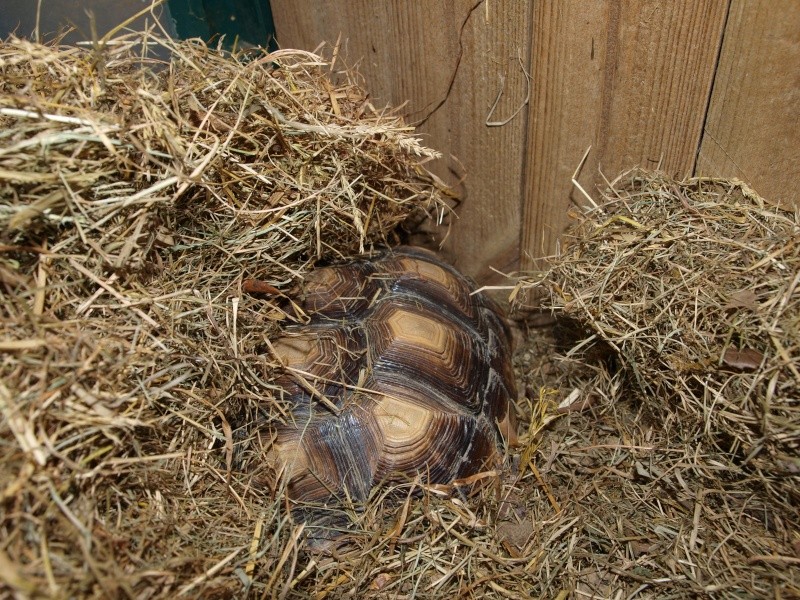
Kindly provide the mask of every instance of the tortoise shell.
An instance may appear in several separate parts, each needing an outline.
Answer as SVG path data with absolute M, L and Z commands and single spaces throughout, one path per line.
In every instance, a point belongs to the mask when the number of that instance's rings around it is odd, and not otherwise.
M 318 269 L 304 280 L 296 303 L 311 317 L 307 324 L 288 327 L 273 346 L 284 367 L 276 383 L 292 408 L 291 422 L 278 428 L 270 454 L 287 477 L 290 498 L 302 501 L 324 501 L 334 496 L 364 502 L 375 484 L 421 477 L 429 483 L 448 483 L 493 467 L 500 455 L 498 448 L 504 437 L 514 436 L 514 415 L 509 403 L 516 395 L 511 359 L 511 335 L 499 307 L 482 293 L 474 294 L 475 284 L 427 250 L 404 246 L 371 259 Z

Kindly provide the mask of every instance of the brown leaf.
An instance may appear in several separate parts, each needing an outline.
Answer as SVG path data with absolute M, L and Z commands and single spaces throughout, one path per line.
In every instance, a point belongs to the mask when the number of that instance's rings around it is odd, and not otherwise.
M 723 308 L 723 310 L 727 310 L 735 308 L 746 308 L 754 310 L 758 308 L 757 297 L 754 291 L 750 289 L 744 289 L 730 294 L 727 304 Z
M 251 294 L 280 295 L 281 293 L 277 288 L 265 282 L 249 278 L 242 281 L 242 290 L 244 293 Z
M 373 580 L 370 584 L 369 589 L 372 590 L 381 590 L 389 583 L 393 580 L 393 576 L 387 573 L 379 573 Z
M 762 352 L 749 348 L 744 348 L 740 350 L 729 348 L 724 352 L 722 359 L 724 364 L 727 366 L 747 371 L 756 370 L 760 365 L 764 356 Z

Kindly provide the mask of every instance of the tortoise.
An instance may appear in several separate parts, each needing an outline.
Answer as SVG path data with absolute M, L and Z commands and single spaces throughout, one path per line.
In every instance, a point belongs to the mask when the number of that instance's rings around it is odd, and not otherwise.
M 267 456 L 272 467 L 284 472 L 290 498 L 302 502 L 324 502 L 334 498 L 364 502 L 376 484 L 403 481 L 419 476 L 430 485 L 453 482 L 497 465 L 502 444 L 515 442 L 515 418 L 511 403 L 516 397 L 509 328 L 498 305 L 483 293 L 475 293 L 475 284 L 428 250 L 408 246 L 382 252 L 372 259 L 363 259 L 317 269 L 303 281 L 295 302 L 309 317 L 308 323 L 288 326 L 272 346 L 283 367 L 276 383 L 283 400 L 291 407 L 291 418 L 277 428 Z

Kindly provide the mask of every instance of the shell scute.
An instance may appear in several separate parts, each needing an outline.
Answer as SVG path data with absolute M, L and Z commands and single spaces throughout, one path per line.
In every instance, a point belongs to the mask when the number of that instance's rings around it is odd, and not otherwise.
M 322 501 L 335 497 L 364 501 L 375 484 L 406 480 L 419 476 L 430 483 L 446 483 L 475 473 L 498 462 L 503 437 L 514 439 L 514 419 L 510 404 L 516 396 L 511 359 L 511 336 L 500 309 L 489 299 L 473 292 L 476 285 L 431 253 L 417 248 L 400 248 L 372 259 L 319 269 L 306 279 L 297 300 L 310 317 L 309 324 L 288 327 L 284 336 L 273 344 L 285 368 L 277 383 L 284 397 L 291 400 L 293 422 L 278 427 L 270 457 L 283 465 L 291 498 L 301 501 Z

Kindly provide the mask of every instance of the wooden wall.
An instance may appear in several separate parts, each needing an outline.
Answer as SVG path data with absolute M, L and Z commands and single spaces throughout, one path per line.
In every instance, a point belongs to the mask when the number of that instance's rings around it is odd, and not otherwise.
M 484 282 L 492 281 L 491 266 L 505 272 L 536 267 L 536 258 L 553 252 L 571 202 L 583 202 L 569 180 L 589 145 L 592 149 L 578 180 L 588 191 L 633 166 L 657 167 L 679 177 L 696 173 L 742 178 L 771 201 L 800 205 L 800 193 L 794 185 L 800 173 L 800 5 L 794 0 L 461 0 L 335 0 L 323 3 L 312 0 L 271 0 L 279 44 L 313 50 L 320 42 L 341 40 L 340 53 L 349 65 L 357 65 L 376 103 L 406 104 L 404 111 L 432 146 L 451 156 L 439 169 L 453 183 L 463 176 L 465 200 L 443 250 L 455 264 Z

